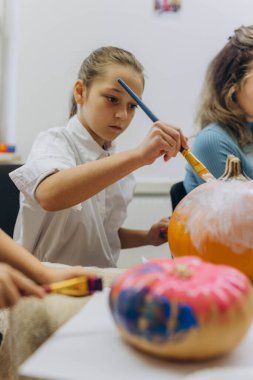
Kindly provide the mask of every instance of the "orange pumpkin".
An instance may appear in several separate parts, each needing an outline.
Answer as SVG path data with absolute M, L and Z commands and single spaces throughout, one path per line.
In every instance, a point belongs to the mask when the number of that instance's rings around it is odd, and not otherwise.
M 173 256 L 196 255 L 204 260 L 219 264 L 223 264 L 230 265 L 240 270 L 253 280 L 253 182 L 243 175 L 239 159 L 233 156 L 229 156 L 227 162 L 226 170 L 223 176 L 218 180 L 202 184 L 189 193 L 186 197 L 184 197 L 174 210 L 169 224 L 168 233 L 168 240 L 171 252 Z

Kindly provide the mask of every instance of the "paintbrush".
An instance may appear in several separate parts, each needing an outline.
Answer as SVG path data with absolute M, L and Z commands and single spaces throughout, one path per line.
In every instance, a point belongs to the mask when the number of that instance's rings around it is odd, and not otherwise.
M 81 276 L 66 280 L 45 285 L 43 285 L 44 290 L 48 293 L 54 293 L 75 296 L 84 296 L 89 295 L 96 291 L 103 289 L 102 283 L 102 279 L 94 275 L 83 275 Z
M 188 149 L 184 149 L 182 146 L 180 149 L 181 154 L 185 157 L 185 158 L 191 166 L 196 173 L 206 182 L 207 182 L 211 181 L 216 179 L 215 178 L 208 170 L 201 161 L 199 161 L 197 157 Z M 143 102 L 127 85 L 122 79 L 118 79 L 119 84 L 123 87 L 128 94 L 133 98 L 146 114 L 153 122 L 155 122 L 159 120 L 152 112 Z

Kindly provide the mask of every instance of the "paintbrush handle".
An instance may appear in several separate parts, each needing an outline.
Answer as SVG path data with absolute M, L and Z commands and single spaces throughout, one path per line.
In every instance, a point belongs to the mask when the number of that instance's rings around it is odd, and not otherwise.
M 181 153 L 192 167 L 197 174 L 205 181 L 207 182 L 215 179 L 213 176 L 201 162 L 191 153 L 189 149 L 184 149 L 181 145 L 180 150 Z M 140 107 L 153 122 L 159 121 L 158 120 L 158 119 L 152 112 L 142 101 L 127 85 L 122 79 L 118 79 L 119 84 L 123 87 L 128 94 L 135 100 Z
M 127 85 L 122 79 L 118 79 L 118 81 L 120 84 L 126 91 L 137 103 L 140 107 L 146 114 L 154 123 L 159 120 L 157 116 L 145 105 L 142 101 Z M 180 152 L 183 152 L 184 150 L 184 149 L 181 145 Z
M 155 122 L 159 120 L 152 112 L 142 101 L 126 84 L 123 80 L 119 79 L 118 80 L 118 81 L 120 84 L 137 103 L 140 107 L 153 122 Z
M 54 283 L 43 285 L 44 288 L 47 293 L 53 293 L 69 295 L 76 296 L 83 296 L 91 294 L 95 291 L 102 290 L 103 285 L 102 284 L 102 279 L 94 275 L 81 275 L 83 276 L 73 278 L 66 280 Z

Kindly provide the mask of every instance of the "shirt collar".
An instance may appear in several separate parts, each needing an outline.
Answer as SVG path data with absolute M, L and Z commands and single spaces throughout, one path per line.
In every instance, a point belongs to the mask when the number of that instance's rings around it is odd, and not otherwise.
M 84 157 L 85 161 L 89 161 L 96 160 L 99 158 L 105 157 L 110 155 L 114 152 L 115 148 L 115 143 L 108 144 L 107 149 L 103 149 L 93 138 L 88 131 L 82 124 L 75 114 L 68 122 L 66 127 L 72 137 L 76 147 L 80 154 Z

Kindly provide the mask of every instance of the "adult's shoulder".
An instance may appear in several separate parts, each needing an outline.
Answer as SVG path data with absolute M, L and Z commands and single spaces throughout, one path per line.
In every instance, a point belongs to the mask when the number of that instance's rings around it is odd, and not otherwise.
M 217 150 L 221 150 L 225 149 L 225 150 L 233 148 L 233 150 L 238 149 L 238 145 L 234 139 L 229 133 L 226 129 L 215 123 L 211 123 L 206 127 L 201 130 L 196 136 L 194 140 L 193 146 L 193 150 L 212 149 Z
M 199 131 L 200 132 L 196 135 L 196 139 L 203 138 L 201 139 L 207 138 L 211 138 L 215 139 L 219 138 L 226 139 L 232 139 L 232 138 L 228 131 L 217 123 L 210 123 L 209 125 Z

